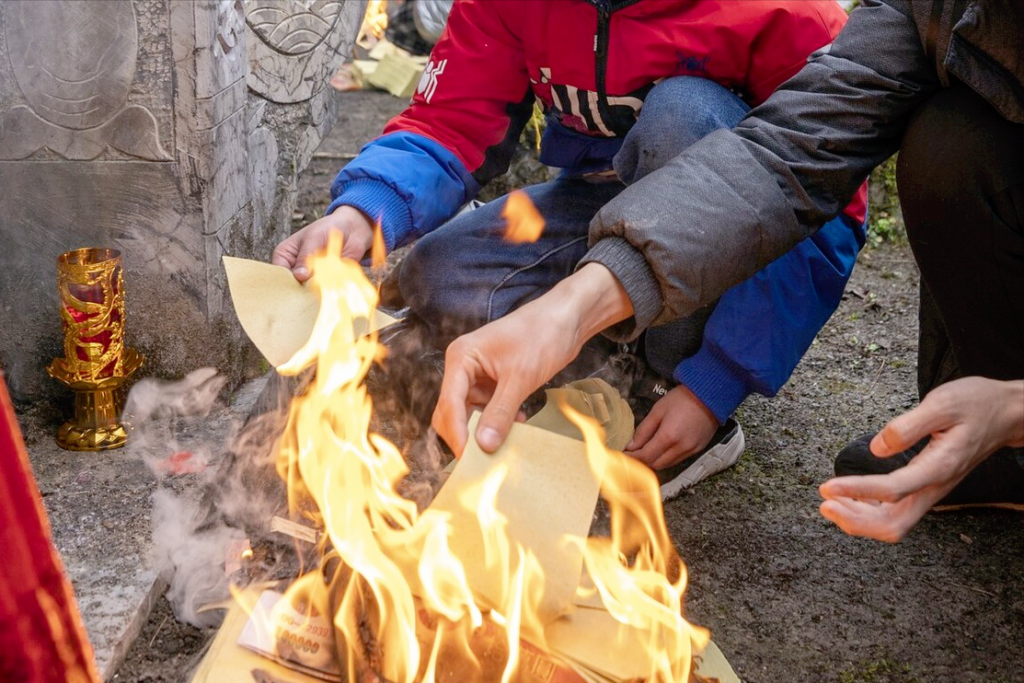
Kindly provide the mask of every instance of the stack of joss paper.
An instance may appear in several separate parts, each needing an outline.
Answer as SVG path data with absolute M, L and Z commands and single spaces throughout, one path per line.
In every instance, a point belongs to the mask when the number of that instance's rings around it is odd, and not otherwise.
M 534 555 L 546 578 L 537 610 L 544 627 L 546 654 L 524 642 L 517 681 L 521 683 L 642 683 L 652 670 L 647 644 L 650 634 L 615 620 L 586 572 L 583 555 L 601 488 L 600 473 L 593 472 L 580 431 L 564 414 L 565 405 L 601 425 L 613 462 L 626 457 L 617 452 L 632 437 L 633 415 L 614 389 L 601 380 L 589 379 L 549 391 L 546 406 L 525 424 L 515 424 L 504 444 L 493 454 L 486 454 L 471 438 L 430 507 L 446 513 L 450 519 L 449 547 L 462 563 L 478 606 L 496 605 L 504 578 L 486 568 L 484 529 L 477 514 L 477 502 L 464 494 L 498 468 L 507 469 L 494 506 L 507 520 L 507 537 Z M 315 680 L 344 680 L 335 658 L 332 667 L 322 648 L 314 659 L 297 650 L 279 647 L 270 634 L 281 633 L 280 624 L 264 623 L 278 593 L 249 591 L 250 603 L 262 603 L 265 609 L 247 610 L 235 604 L 192 683 L 211 683 L 227 680 L 294 683 Z M 257 294 L 263 283 L 275 281 L 276 274 L 255 272 L 274 266 L 234 262 L 228 269 L 232 295 L 246 331 L 265 355 L 278 320 L 296 327 L 295 310 L 316 310 L 315 303 L 286 302 L 287 311 L 274 312 L 271 293 Z M 702 651 L 694 653 L 690 680 L 677 683 L 740 683 L 718 647 L 708 640 Z M 247 309 L 238 296 L 262 302 Z M 478 415 L 469 424 L 469 434 L 474 434 Z M 306 296 L 286 282 L 293 295 Z M 646 494 L 658 496 L 655 484 Z M 258 309 L 258 324 L 251 318 Z

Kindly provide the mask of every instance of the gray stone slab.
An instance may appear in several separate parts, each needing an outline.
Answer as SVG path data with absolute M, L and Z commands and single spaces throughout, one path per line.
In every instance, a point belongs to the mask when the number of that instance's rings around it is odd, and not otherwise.
M 124 253 L 127 297 L 127 342 L 147 357 L 147 370 L 166 378 L 180 377 L 202 364 L 218 366 L 236 385 L 259 370 L 259 359 L 229 311 L 221 262 L 222 255 L 265 259 L 287 234 L 296 201 L 297 177 L 334 121 L 337 95 L 327 83 L 354 40 L 366 1 L 312 2 L 305 0 L 111 0 L 102 3 L 70 0 L 0 0 L 0 242 L 0 356 L 14 401 L 20 405 L 56 400 L 57 390 L 42 371 L 60 347 L 53 260 L 63 251 L 84 246 L 118 248 Z
M 53 439 L 57 426 L 38 416 L 19 417 L 33 467 L 50 521 L 54 541 L 73 585 L 80 610 L 102 675 L 108 680 L 124 660 L 125 654 L 145 623 L 155 599 L 161 595 L 166 585 L 159 575 L 151 519 L 157 479 L 144 462 L 142 449 L 132 442 L 122 449 L 98 453 L 71 452 L 60 449 Z M 265 381 L 261 379 L 244 384 L 229 403 L 204 418 L 167 420 L 160 427 L 173 437 L 167 443 L 168 454 L 202 445 L 211 456 L 209 467 L 213 468 L 224 449 L 218 448 L 249 411 Z M 174 487 L 178 489 L 198 486 L 203 473 L 175 477 Z

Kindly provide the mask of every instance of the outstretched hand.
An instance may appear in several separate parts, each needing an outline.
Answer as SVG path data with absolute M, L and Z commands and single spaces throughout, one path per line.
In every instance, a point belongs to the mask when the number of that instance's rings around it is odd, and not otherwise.
M 892 420 L 871 440 L 870 449 L 876 457 L 888 457 L 905 450 L 930 434 L 929 444 L 904 467 L 885 475 L 851 476 L 833 478 L 820 486 L 820 493 L 825 500 L 820 507 L 821 514 L 849 534 L 893 542 L 901 540 L 924 514 L 961 482 L 967 474 L 992 453 L 1003 446 L 1024 446 L 1024 381 L 999 381 L 976 377 L 967 377 L 939 386 L 927 395 L 918 407 Z
M 350 206 L 340 206 L 334 212 L 305 226 L 280 243 L 273 251 L 271 263 L 289 268 L 297 280 L 303 282 L 312 276 L 306 261 L 310 256 L 326 247 L 329 235 L 333 232 L 341 233 L 343 239 L 342 256 L 358 261 L 364 257 L 372 245 L 374 227 L 372 221 L 360 211 Z
M 588 339 L 606 327 L 632 315 L 631 303 L 613 274 L 599 263 L 589 263 L 546 294 L 500 319 L 455 340 L 446 351 L 445 371 L 438 404 L 433 415 L 432 425 L 457 455 L 461 455 L 468 438 L 467 424 L 470 410 L 482 408 L 483 412 L 474 437 L 486 452 L 494 452 L 505 439 L 525 399 L 574 359 Z

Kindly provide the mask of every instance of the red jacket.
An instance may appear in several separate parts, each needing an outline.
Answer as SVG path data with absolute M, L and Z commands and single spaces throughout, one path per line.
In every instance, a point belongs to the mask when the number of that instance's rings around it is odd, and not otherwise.
M 583 135 L 546 136 L 541 155 L 542 162 L 583 172 L 599 160 L 610 161 L 618 142 L 635 121 L 647 92 L 661 79 L 683 74 L 705 77 L 732 90 L 754 107 L 803 66 L 811 52 L 828 45 L 846 22 L 846 12 L 832 0 L 456 0 L 445 31 L 434 50 L 409 108 L 386 125 L 385 134 L 342 172 L 334 186 L 335 204 L 350 204 L 382 219 L 389 248 L 435 228 L 447 219 L 487 181 L 505 170 L 536 97 L 555 126 Z M 864 187 L 845 212 L 862 222 L 867 205 Z M 409 154 L 433 156 L 438 172 L 426 172 L 422 164 L 411 164 Z

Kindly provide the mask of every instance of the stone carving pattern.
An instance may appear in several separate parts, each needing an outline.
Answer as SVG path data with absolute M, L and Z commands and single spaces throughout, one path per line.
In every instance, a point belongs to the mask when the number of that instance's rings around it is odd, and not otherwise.
M 305 101 L 325 87 L 331 73 L 345 57 L 340 51 L 354 38 L 354 28 L 365 6 L 365 2 L 334 0 L 250 0 L 245 5 L 250 70 L 247 82 L 251 89 L 270 100 L 279 103 L 293 103 Z
M 69 160 L 90 160 L 98 157 L 109 146 L 130 156 L 148 160 L 169 159 L 159 141 L 156 118 L 146 107 L 128 104 L 138 53 L 138 30 L 132 0 L 110 0 L 100 3 L 87 3 L 74 0 L 37 0 L 10 4 L 5 38 L 15 79 L 28 105 L 15 106 L 4 114 L 0 145 L 0 159 L 25 159 L 45 147 Z

